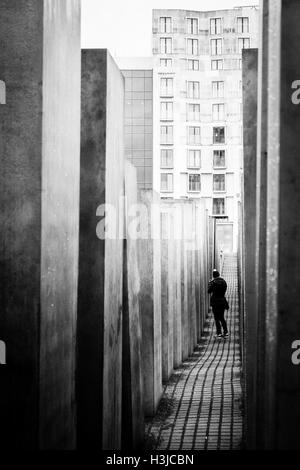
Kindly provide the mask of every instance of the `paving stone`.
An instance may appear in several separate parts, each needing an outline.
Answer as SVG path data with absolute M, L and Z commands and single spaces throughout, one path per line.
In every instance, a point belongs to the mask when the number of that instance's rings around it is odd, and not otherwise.
M 242 441 L 243 431 L 243 418 L 241 413 L 242 395 L 240 376 L 241 359 L 240 354 L 237 270 L 237 263 L 236 256 L 226 255 L 222 274 L 228 285 L 227 297 L 231 308 L 226 316 L 230 335 L 227 340 L 218 341 L 214 339 L 215 329 L 211 313 L 208 318 L 204 328 L 204 334 L 194 354 L 179 367 L 165 388 L 163 399 L 172 400 L 173 406 L 169 416 L 164 420 L 159 414 L 153 418 L 152 424 L 147 423 L 146 432 L 152 444 L 153 438 L 158 443 L 154 449 L 161 450 L 201 450 L 205 449 L 214 450 L 239 449 Z M 167 424 L 169 429 L 164 429 Z

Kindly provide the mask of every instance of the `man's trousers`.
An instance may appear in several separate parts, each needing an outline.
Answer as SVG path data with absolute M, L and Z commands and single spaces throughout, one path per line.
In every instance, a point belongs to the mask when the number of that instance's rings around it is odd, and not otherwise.
M 221 324 L 222 326 L 224 335 L 228 333 L 227 325 L 226 321 L 224 317 L 224 309 L 217 308 L 213 308 L 213 312 L 216 326 L 217 333 L 218 335 L 222 333 L 221 328 Z

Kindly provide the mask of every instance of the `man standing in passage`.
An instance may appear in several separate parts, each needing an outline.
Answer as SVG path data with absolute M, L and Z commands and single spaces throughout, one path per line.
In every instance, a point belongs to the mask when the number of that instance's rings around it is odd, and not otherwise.
M 214 268 L 213 275 L 213 279 L 209 282 L 208 291 L 211 295 L 210 304 L 212 308 L 214 316 L 218 338 L 222 338 L 221 324 L 223 328 L 223 333 L 224 337 L 228 337 L 228 331 L 226 321 L 224 317 L 224 311 L 229 309 L 228 303 L 225 297 L 225 295 L 227 288 L 227 284 L 225 280 L 221 278 L 219 272 Z

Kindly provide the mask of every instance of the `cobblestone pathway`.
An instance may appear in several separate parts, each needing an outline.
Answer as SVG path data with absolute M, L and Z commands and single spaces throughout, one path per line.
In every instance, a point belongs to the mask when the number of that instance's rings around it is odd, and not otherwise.
M 230 307 L 226 317 L 230 335 L 228 339 L 219 340 L 214 337 L 215 331 L 212 314 L 209 315 L 201 341 L 194 353 L 172 376 L 166 386 L 156 415 L 152 421 L 146 424 L 146 449 L 177 450 L 217 450 L 240 449 L 242 444 L 243 430 L 242 403 L 242 393 L 240 377 L 239 320 L 238 303 L 237 260 L 235 255 L 226 255 L 224 262 L 223 275 L 228 284 L 227 296 Z

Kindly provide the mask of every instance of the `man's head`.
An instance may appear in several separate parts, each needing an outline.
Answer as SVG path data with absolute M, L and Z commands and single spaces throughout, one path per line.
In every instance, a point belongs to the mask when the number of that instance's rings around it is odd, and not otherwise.
M 214 269 L 213 272 L 213 278 L 216 278 L 220 276 L 220 274 L 218 270 Z

